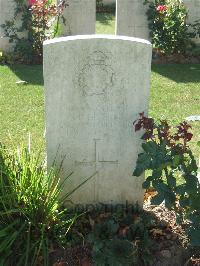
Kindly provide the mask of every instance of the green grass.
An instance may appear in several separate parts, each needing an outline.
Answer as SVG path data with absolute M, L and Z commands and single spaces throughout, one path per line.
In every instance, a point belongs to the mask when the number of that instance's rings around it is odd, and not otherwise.
M 150 110 L 149 114 L 154 118 L 159 119 L 166 119 L 170 121 L 172 125 L 175 125 L 183 120 L 187 117 L 193 115 L 200 115 L 200 64 L 196 65 L 188 64 L 182 65 L 174 64 L 172 65 L 154 65 L 152 68 L 151 99 L 150 100 Z M 200 121 L 198 122 L 190 122 L 193 128 L 194 136 L 191 143 L 191 147 L 194 152 L 196 157 L 200 156 L 200 151 L 196 144 L 200 139 Z
M 13 144 L 15 146 L 21 143 L 28 143 L 28 136 L 31 132 L 32 140 L 32 144 L 35 149 L 44 149 L 44 140 L 43 136 L 44 130 L 44 103 L 42 70 L 42 66 L 27 66 L 19 65 L 11 68 L 7 66 L 0 66 L 0 137 L 0 141 L 4 143 L 9 145 Z M 20 80 L 24 80 L 29 83 L 26 85 L 17 85 L 16 82 Z
M 42 73 L 42 66 L 29 66 L 17 65 L 11 68 L 7 66 L 0 66 L 0 139 L 4 144 L 17 146 L 21 143 L 28 143 L 28 134 L 31 133 L 32 139 L 32 146 L 36 149 L 40 148 L 44 150 L 44 97 Z M 191 115 L 200 114 L 200 65 L 189 65 L 161 65 L 153 66 L 152 71 L 151 96 L 150 105 L 150 116 L 159 119 L 159 118 L 168 119 L 174 125 Z M 194 135 L 192 146 L 196 156 L 199 152 L 196 143 L 200 138 L 200 122 L 192 122 Z M 26 85 L 17 85 L 15 81 L 24 80 L 29 83 Z
M 97 13 L 96 18 L 96 33 L 99 34 L 114 34 L 115 32 L 115 14 L 107 13 Z

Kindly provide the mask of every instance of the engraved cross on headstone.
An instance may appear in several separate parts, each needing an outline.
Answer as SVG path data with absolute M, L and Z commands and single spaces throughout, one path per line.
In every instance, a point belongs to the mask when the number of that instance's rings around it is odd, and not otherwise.
M 118 164 L 118 160 L 101 160 L 99 159 L 99 155 L 97 146 L 97 142 L 101 140 L 99 139 L 94 139 L 94 152 L 95 156 L 94 160 L 90 161 L 82 160 L 84 161 L 75 161 L 75 165 L 93 165 L 95 166 L 95 170 L 98 172 L 99 171 L 101 166 L 103 165 L 101 164 Z

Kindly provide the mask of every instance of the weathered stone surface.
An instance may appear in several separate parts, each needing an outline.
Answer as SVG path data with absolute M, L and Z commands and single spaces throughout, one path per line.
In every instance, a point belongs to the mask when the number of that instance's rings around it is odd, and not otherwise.
M 10 20 L 13 19 L 14 15 L 15 4 L 14 0 L 0 0 L 0 50 L 7 51 L 9 51 L 11 47 L 11 44 L 9 43 L 9 39 L 5 37 L 4 31 L 1 25 L 5 23 L 6 20 Z
M 9 38 L 5 37 L 4 29 L 1 26 L 3 23 L 4 25 L 6 21 L 11 21 L 14 19 L 15 13 L 16 4 L 14 0 L 0 0 L 0 46 L 0 50 L 8 52 L 12 51 L 13 47 L 13 43 L 9 43 Z M 21 14 L 18 14 L 16 18 L 15 19 L 15 27 L 20 28 L 22 23 L 21 18 Z M 21 37 L 25 37 L 27 33 L 25 32 L 19 32 L 18 35 L 21 39 Z
M 95 33 L 96 13 L 96 0 L 69 0 L 68 3 L 67 1 L 68 5 L 64 10 L 63 15 L 65 19 L 65 24 L 62 24 L 61 28 L 61 32 L 62 36 L 76 35 L 85 34 L 93 34 Z
M 140 133 L 134 133 L 132 123 L 138 116 L 138 112 L 148 111 L 151 59 L 151 43 L 140 39 L 110 35 L 92 35 L 90 36 L 79 36 L 60 38 L 44 42 L 44 70 L 47 142 L 47 158 L 49 167 L 55 162 L 56 166 L 60 167 L 62 160 L 61 175 L 63 180 L 70 172 L 74 173 L 64 186 L 64 192 L 72 190 L 88 177 L 96 173 L 94 177 L 73 194 L 72 199 L 74 203 L 126 203 L 143 202 L 142 177 L 138 178 L 132 176 L 138 154 L 141 149 Z
M 106 5 L 112 5 L 116 3 L 116 0 L 103 0 L 103 4 Z
M 184 3 L 187 8 L 188 12 L 188 17 L 187 21 L 190 25 L 190 23 L 193 24 L 196 22 L 194 21 L 200 20 L 200 1 L 198 0 L 183 0 Z M 193 39 L 195 42 L 200 43 L 200 38 L 196 39 Z
M 194 23 L 195 21 L 200 19 L 200 1 L 198 0 L 183 0 L 183 1 L 186 6 L 188 10 L 188 22 L 190 23 Z
M 146 14 L 147 6 L 143 4 L 143 1 L 139 0 L 117 0 L 116 10 L 117 14 L 116 31 L 117 35 L 123 35 L 141 38 L 145 39 L 149 39 L 149 33 L 147 16 Z

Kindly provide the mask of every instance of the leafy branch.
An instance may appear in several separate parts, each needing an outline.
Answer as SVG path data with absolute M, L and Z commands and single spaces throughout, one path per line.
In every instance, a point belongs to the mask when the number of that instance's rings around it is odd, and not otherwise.
M 151 175 L 147 178 L 143 184 L 143 188 L 147 189 L 152 187 L 157 191 L 157 195 L 152 200 L 152 204 L 158 205 L 164 202 L 166 207 L 176 211 L 177 218 L 177 222 L 182 223 L 187 220 L 188 224 L 187 231 L 193 246 L 200 246 L 200 184 L 196 174 L 198 169 L 196 161 L 188 144 L 192 138 L 191 127 L 186 121 L 179 124 L 176 128 L 172 128 L 167 121 L 162 120 L 157 123 L 151 118 L 144 117 L 144 113 L 141 113 L 139 119 L 134 122 L 135 131 L 144 130 L 142 138 L 144 141 L 142 145 L 143 152 L 138 155 L 136 167 L 133 173 L 134 176 L 139 176 L 147 170 L 151 170 Z M 181 182 L 177 182 L 178 179 Z

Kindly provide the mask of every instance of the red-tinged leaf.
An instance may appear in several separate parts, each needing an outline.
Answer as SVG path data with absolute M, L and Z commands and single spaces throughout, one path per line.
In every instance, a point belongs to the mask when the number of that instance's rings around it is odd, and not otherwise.
M 190 141 L 192 139 L 193 135 L 192 133 L 187 133 L 186 136 L 187 140 Z
M 135 131 L 139 131 L 142 127 L 143 126 L 139 123 L 135 125 Z

